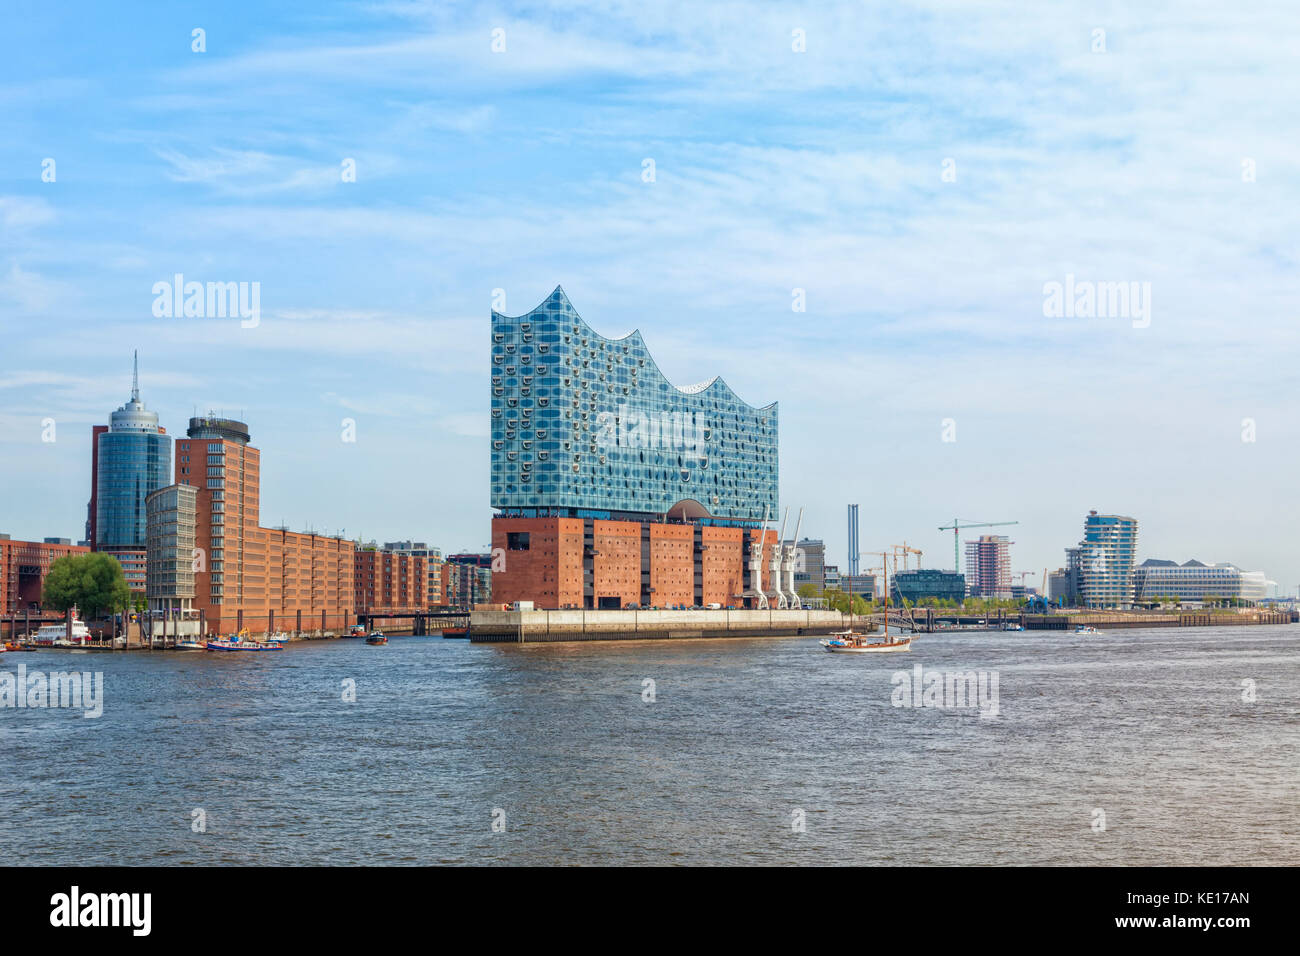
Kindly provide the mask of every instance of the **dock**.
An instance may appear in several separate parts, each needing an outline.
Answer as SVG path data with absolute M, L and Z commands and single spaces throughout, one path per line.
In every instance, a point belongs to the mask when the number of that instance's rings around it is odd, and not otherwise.
M 532 643 L 613 640 L 648 640 L 823 635 L 845 627 L 845 617 L 836 611 L 808 610 L 475 610 L 470 617 L 470 642 L 499 643 L 503 642 Z
M 972 629 L 983 627 L 989 630 L 1002 630 L 1008 625 L 1020 624 L 1026 630 L 1071 630 L 1082 625 L 1089 625 L 1101 630 L 1143 628 L 1229 626 L 1290 624 L 1300 622 L 1300 612 L 1287 610 L 1246 609 L 1235 611 L 1188 610 L 1184 611 L 1098 611 L 1072 610 L 1049 614 L 1031 614 L 1003 609 L 982 614 L 966 612 L 938 611 L 932 608 L 913 608 L 911 612 L 919 632 L 933 632 L 947 627 Z

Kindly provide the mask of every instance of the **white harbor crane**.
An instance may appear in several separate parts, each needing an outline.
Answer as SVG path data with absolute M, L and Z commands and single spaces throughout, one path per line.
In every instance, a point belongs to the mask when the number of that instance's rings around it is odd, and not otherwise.
M 782 568 L 783 590 L 788 597 L 788 606 L 792 608 L 799 608 L 803 605 L 795 587 L 794 576 L 796 568 L 799 537 L 804 509 L 802 506 L 799 511 L 795 532 L 790 544 L 782 546 Z
M 742 596 L 753 601 L 755 609 L 769 609 L 767 597 L 762 588 L 762 553 L 769 513 L 765 504 L 764 515 L 761 533 L 757 541 L 751 540 L 748 563 L 749 571 L 749 585 Z
M 775 600 L 776 609 L 786 609 L 789 605 L 787 596 L 781 586 L 781 578 L 782 542 L 786 525 L 788 521 L 789 506 L 787 506 L 784 513 L 782 523 L 775 546 L 773 547 L 769 565 L 769 581 L 771 588 L 771 595 Z

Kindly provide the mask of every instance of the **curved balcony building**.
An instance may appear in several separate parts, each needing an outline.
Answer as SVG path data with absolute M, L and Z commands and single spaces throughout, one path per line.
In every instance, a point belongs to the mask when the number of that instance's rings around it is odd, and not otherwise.
M 720 377 L 698 385 L 676 387 L 659 371 L 638 330 L 618 339 L 595 332 L 577 313 L 560 287 L 529 313 L 515 317 L 492 312 L 491 385 L 492 507 L 520 514 L 590 511 L 721 519 L 721 523 L 761 523 L 765 517 L 775 520 L 777 508 L 778 424 L 776 403 L 758 409 L 741 400 Z
M 542 608 L 759 607 L 784 600 L 773 585 L 778 493 L 778 405 L 757 408 L 744 402 L 719 377 L 695 386 L 675 387 L 660 371 L 637 330 L 619 339 L 598 334 L 579 316 L 560 287 L 529 313 L 512 317 L 495 311 L 491 315 L 491 504 L 500 513 L 493 519 L 492 602 L 528 601 Z

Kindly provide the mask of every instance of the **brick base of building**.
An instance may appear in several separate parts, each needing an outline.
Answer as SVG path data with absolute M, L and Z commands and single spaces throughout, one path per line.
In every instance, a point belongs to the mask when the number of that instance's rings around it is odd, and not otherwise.
M 493 571 L 493 603 L 533 602 L 535 607 L 548 609 L 581 608 L 595 609 L 704 607 L 712 604 L 737 608 L 750 606 L 744 595 L 750 545 L 763 534 L 760 530 L 685 522 L 667 522 L 560 517 L 501 517 L 492 519 L 492 548 L 500 564 Z M 761 578 L 763 590 L 772 591 L 769 568 L 778 533 L 769 529 L 764 540 Z

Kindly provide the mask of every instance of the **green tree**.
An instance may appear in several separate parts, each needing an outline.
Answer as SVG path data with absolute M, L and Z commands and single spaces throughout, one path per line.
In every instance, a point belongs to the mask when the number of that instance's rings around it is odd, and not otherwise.
M 45 578 L 42 600 L 43 607 L 64 611 L 75 606 L 87 621 L 102 614 L 130 608 L 132 596 L 120 564 L 113 556 L 101 552 L 66 556 L 55 560 Z

